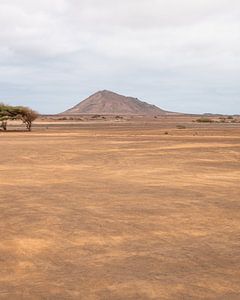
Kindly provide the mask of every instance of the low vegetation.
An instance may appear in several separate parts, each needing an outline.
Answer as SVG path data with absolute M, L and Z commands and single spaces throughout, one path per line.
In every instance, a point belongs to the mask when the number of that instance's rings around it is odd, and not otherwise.
M 236 117 L 232 116 L 219 116 L 218 118 L 212 119 L 208 117 L 202 117 L 196 120 L 193 120 L 193 122 L 204 123 L 239 123 L 239 121 L 237 115 Z
M 176 125 L 177 129 L 186 129 L 186 126 L 184 125 L 177 125 L 177 127 Z
M 197 118 L 196 122 L 201 123 L 212 123 L 215 121 L 211 119 L 206 117 L 202 117 L 198 119 Z
M 27 107 L 17 106 L 11 106 L 3 104 L 0 104 L 0 126 L 5 132 L 7 129 L 7 124 L 8 120 L 21 120 L 25 124 L 28 131 L 31 131 L 32 127 L 32 122 L 38 117 L 38 113 Z

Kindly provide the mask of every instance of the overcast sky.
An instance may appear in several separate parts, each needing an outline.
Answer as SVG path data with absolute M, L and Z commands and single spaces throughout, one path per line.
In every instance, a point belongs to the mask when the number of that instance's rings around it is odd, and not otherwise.
M 29 106 L 43 113 L 56 113 L 65 110 L 96 91 L 106 89 L 126 95 L 130 95 L 157 105 L 167 110 L 197 113 L 207 112 L 235 114 L 240 112 L 240 0 L 67 0 L 0 0 L 0 101 L 15 105 L 19 104 Z

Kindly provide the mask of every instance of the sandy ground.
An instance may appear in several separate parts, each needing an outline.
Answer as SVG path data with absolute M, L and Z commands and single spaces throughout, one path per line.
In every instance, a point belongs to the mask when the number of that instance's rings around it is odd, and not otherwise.
M 158 121 L 147 123 L 102 123 L 49 126 L 38 124 L 32 133 L 22 132 L 0 133 L 0 272 L 0 299 L 85 299 L 118 300 L 179 299 L 240 300 L 240 124 L 187 124 L 186 129 L 176 129 L 177 123 Z

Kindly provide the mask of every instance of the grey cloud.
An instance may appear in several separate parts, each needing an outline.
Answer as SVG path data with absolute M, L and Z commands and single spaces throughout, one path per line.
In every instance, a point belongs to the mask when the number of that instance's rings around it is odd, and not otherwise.
M 167 0 L 116 1 L 108 0 L 44 0 L 40 1 L 20 0 L 2 1 L 0 3 L 0 73 L 1 101 L 29 105 L 43 112 L 57 112 L 63 110 L 98 89 L 111 89 L 124 94 L 130 94 L 171 110 L 199 112 L 211 111 L 213 112 L 240 113 L 239 87 L 237 83 L 240 73 L 240 15 L 240 2 L 233 0 L 195 0 Z

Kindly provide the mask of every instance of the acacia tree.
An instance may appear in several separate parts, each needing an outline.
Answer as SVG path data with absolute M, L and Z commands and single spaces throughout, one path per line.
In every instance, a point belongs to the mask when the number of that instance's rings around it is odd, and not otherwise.
M 15 114 L 13 111 L 13 107 L 7 105 L 1 104 L 0 105 L 0 118 L 1 124 L 0 128 L 1 126 L 5 132 L 7 129 L 7 122 L 9 119 L 13 119 Z
M 38 113 L 29 108 L 25 107 L 19 107 L 19 115 L 24 124 L 25 124 L 28 131 L 31 131 L 32 127 L 32 122 L 37 119 L 38 115 Z
M 15 106 L 10 106 L 2 104 L 0 104 L 0 116 L 1 126 L 6 132 L 7 128 L 7 121 L 10 120 L 14 120 L 19 119 L 23 121 L 23 122 L 26 126 L 27 130 L 31 131 L 32 126 L 32 122 L 38 117 L 38 113 L 30 109 L 30 108 L 19 106 L 13 107 Z

